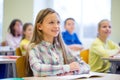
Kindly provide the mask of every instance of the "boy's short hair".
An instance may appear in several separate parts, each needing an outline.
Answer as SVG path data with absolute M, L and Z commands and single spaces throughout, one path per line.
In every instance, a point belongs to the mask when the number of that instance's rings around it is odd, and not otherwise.
M 67 18 L 64 22 L 64 26 L 65 26 L 68 20 L 72 20 L 75 21 L 75 19 L 73 18 Z

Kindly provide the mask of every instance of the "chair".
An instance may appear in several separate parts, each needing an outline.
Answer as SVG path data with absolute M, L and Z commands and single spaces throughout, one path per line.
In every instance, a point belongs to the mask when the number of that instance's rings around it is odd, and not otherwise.
M 17 47 L 15 51 L 17 56 L 22 56 L 22 53 L 19 46 L 18 49 Z
M 80 52 L 80 57 L 88 64 L 89 53 L 89 49 L 87 49 Z
M 26 57 L 24 56 L 20 56 L 16 61 L 16 65 L 17 77 L 21 78 L 22 77 L 26 77 Z

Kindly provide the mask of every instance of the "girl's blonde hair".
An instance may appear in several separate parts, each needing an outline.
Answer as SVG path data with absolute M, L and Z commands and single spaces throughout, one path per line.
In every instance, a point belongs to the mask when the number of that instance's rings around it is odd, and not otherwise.
M 98 30 L 100 30 L 101 26 L 102 23 L 106 21 L 109 22 L 111 22 L 107 19 L 105 19 L 101 20 L 98 24 Z M 99 31 L 97 34 L 97 38 L 99 35 Z
M 108 19 L 105 19 L 101 20 L 98 24 L 98 29 L 102 28 L 101 27 L 101 24 L 106 21 L 109 22 L 110 22 Z
M 30 47 L 28 51 L 29 53 L 29 50 L 35 46 L 36 45 L 40 43 L 43 39 L 43 34 L 41 29 L 40 31 L 37 27 L 38 22 L 39 23 L 42 24 L 42 22 L 43 22 L 45 17 L 49 14 L 56 13 L 59 17 L 59 14 L 54 10 L 50 8 L 46 8 L 46 9 L 41 10 L 38 14 L 36 18 L 35 23 L 33 35 L 32 39 L 30 43 Z M 65 64 L 68 63 L 67 60 L 67 58 L 65 54 L 67 53 L 67 51 L 65 45 L 63 41 L 60 33 L 59 33 L 57 37 L 54 38 L 54 42 L 52 42 L 61 48 L 63 53 L 60 54 L 63 54 L 64 62 Z M 29 63 L 28 61 L 28 65 L 29 67 Z M 29 54 L 28 57 L 29 59 Z M 27 69 L 28 69 L 28 68 L 27 67 Z

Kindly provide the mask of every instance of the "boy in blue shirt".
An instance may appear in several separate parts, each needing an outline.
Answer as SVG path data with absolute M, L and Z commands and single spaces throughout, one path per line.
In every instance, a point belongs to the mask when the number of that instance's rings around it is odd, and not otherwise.
M 83 49 L 82 44 L 76 34 L 77 33 L 74 33 L 75 24 L 75 20 L 72 18 L 67 18 L 64 23 L 64 26 L 66 30 L 65 32 L 62 32 L 62 36 L 64 41 L 66 44 L 67 46 L 68 44 L 68 47 L 74 51 L 82 50 Z

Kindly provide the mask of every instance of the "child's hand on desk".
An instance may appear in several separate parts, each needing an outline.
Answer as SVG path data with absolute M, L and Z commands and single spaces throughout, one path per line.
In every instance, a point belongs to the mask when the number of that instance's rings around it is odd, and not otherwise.
M 114 55 L 113 56 L 113 57 L 119 55 L 120 55 L 120 48 L 117 53 Z
M 80 67 L 78 62 L 73 62 L 69 64 L 70 68 L 70 72 L 63 73 L 59 74 L 56 75 L 58 76 L 62 76 L 69 75 L 73 75 L 74 73 L 74 71 L 78 71 L 79 72 L 80 71 Z
M 109 57 L 111 57 L 112 58 L 117 56 L 120 57 L 120 49 L 117 53 Z
M 120 54 L 120 50 L 119 48 L 118 54 Z
M 80 67 L 78 62 L 73 62 L 69 64 L 70 68 L 70 71 L 78 71 L 79 72 L 80 71 Z
M 83 50 L 84 48 L 80 45 L 75 44 L 67 46 L 72 50 L 74 51 Z

